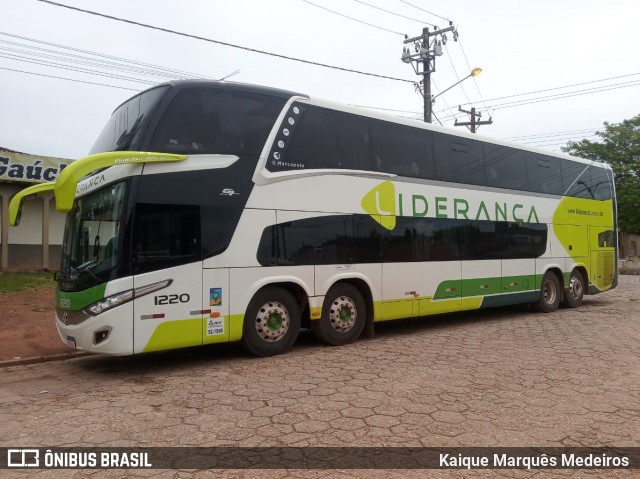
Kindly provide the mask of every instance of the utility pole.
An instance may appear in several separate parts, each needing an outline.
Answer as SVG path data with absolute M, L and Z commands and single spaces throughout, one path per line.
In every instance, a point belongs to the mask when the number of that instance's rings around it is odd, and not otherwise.
M 458 122 L 457 118 L 453 126 L 467 126 L 472 133 L 476 133 L 477 128 L 481 125 L 486 125 L 493 123 L 491 116 L 487 121 L 478 121 L 477 118 L 481 118 L 482 114 L 480 113 L 476 113 L 475 107 L 471 107 L 471 111 L 464 110 L 459 106 L 458 111 L 462 112 L 470 115 L 472 121 L 466 122 Z
M 443 45 L 446 45 L 447 39 L 446 32 L 452 32 L 454 41 L 458 40 L 458 32 L 453 22 L 449 22 L 449 27 L 442 29 L 435 27 L 431 32 L 428 27 L 423 28 L 422 35 L 411 38 L 405 37 L 402 57 L 401 58 L 403 62 L 412 64 L 414 70 L 417 75 L 421 75 L 423 79 L 419 88 L 424 100 L 424 121 L 428 123 L 432 123 L 432 108 L 433 98 L 431 94 L 431 82 L 430 77 L 431 73 L 435 72 L 435 63 L 436 57 L 443 54 Z M 412 53 L 408 44 L 413 44 L 414 49 L 414 53 Z

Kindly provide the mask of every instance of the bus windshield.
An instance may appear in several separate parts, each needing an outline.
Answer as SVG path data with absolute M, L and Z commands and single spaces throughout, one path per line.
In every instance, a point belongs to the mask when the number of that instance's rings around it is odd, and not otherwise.
M 91 150 L 92 154 L 100 152 L 134 150 L 186 154 L 222 154 L 255 157 L 259 155 L 278 116 L 287 101 L 287 97 L 247 91 L 237 91 L 218 86 L 185 86 L 173 88 L 165 85 L 144 92 L 123 103 L 113 114 Z
M 122 230 L 121 225 L 122 215 L 126 186 L 126 182 L 119 182 L 77 199 L 67 217 L 64 236 L 61 271 L 65 279 L 78 286 L 87 287 L 104 282 L 108 279 L 106 274 L 118 265 L 119 255 L 119 235 Z
M 165 111 L 152 140 L 151 151 L 186 154 L 224 154 L 255 157 L 259 155 L 278 116 L 285 104 L 286 99 L 256 93 L 228 91 L 217 88 L 200 88 L 189 88 L 180 92 Z

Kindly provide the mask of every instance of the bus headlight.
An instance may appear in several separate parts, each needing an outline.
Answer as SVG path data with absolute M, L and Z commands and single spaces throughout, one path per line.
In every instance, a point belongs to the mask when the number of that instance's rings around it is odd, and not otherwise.
M 124 292 L 113 295 L 103 299 L 95 303 L 87 308 L 87 312 L 93 316 L 97 315 L 112 308 L 128 302 L 134 299 L 134 290 L 129 290 Z
M 155 283 L 143 286 L 115 294 L 100 300 L 85 308 L 84 312 L 91 316 L 95 316 L 115 307 L 126 303 L 136 298 L 138 298 L 167 287 L 173 282 L 172 278 Z

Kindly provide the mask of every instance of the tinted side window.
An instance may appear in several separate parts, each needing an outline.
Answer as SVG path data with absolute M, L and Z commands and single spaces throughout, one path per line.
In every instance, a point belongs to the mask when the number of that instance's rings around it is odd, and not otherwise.
M 241 156 L 258 156 L 276 120 L 285 103 L 284 99 L 264 95 L 242 92 L 231 92 L 215 89 L 195 88 L 183 91 L 174 99 L 164 115 L 152 142 L 152 150 L 161 152 L 195 154 L 229 154 Z
M 387 237 L 383 240 L 382 258 L 383 262 L 409 262 L 413 261 L 413 226 L 414 220 L 410 217 L 396 217 L 396 226 L 393 231 L 389 231 Z
M 341 264 L 352 262 L 352 232 L 350 216 L 329 216 L 286 222 L 278 225 L 279 265 Z
M 580 198 L 590 199 L 594 199 L 593 192 L 591 185 L 591 173 L 590 168 L 584 168 L 576 179 L 572 186 L 564 193 L 568 196 Z
M 588 165 L 569 160 L 561 162 L 561 170 L 563 181 L 563 193 L 569 196 L 575 196 L 574 194 L 570 194 L 569 191 L 575 192 L 577 187 L 576 181 L 580 176 L 588 167 Z
M 228 247 L 253 186 L 251 178 L 256 162 L 248 159 L 243 159 L 224 169 L 211 169 L 174 172 L 170 174 L 144 174 L 138 178 L 135 200 L 136 203 L 163 205 L 169 204 L 178 205 L 198 205 L 200 214 L 198 221 L 202 236 L 202 257 L 206 258 L 220 253 Z M 234 190 L 232 195 L 220 194 L 225 190 Z
M 374 170 L 403 176 L 427 178 L 434 178 L 435 168 L 429 131 L 394 124 L 375 120 L 372 125 L 372 132 L 374 143 Z
M 277 226 L 270 226 L 264 229 L 258 248 L 257 257 L 258 262 L 263 266 L 276 266 L 278 263 L 278 251 Z
M 502 222 L 482 221 L 471 221 L 467 224 L 466 231 L 466 260 L 479 260 L 500 259 L 508 257 L 507 227 L 507 223 Z
M 493 187 L 511 189 L 527 189 L 527 177 L 523 152 L 511 148 L 489 144 L 485 144 L 485 156 L 484 158 L 486 171 L 487 185 Z
M 598 245 L 600 248 L 615 247 L 615 232 L 612 230 L 608 230 L 598 234 Z
M 134 272 L 138 274 L 197 261 L 201 257 L 200 234 L 200 213 L 198 205 L 137 204 L 134 219 L 133 253 L 132 258 Z
M 548 194 L 563 195 L 563 185 L 559 159 L 534 153 L 527 152 L 525 155 L 527 167 L 528 189 L 530 191 Z
M 287 146 L 287 140 L 279 136 L 273 151 L 270 155 L 270 160 L 267 166 L 270 171 L 279 171 L 295 169 L 341 169 L 372 170 L 372 158 L 369 122 L 368 118 L 316 107 L 302 106 L 299 119 L 291 117 L 295 123 L 287 126 L 288 117 L 285 121 L 285 126 L 290 133 L 291 137 Z
M 131 150 L 133 145 L 137 145 L 144 127 L 152 110 L 169 88 L 165 86 L 152 89 L 137 96 L 124 103 L 114 112 L 91 149 L 90 154 L 112 151 L 122 151 Z
M 612 177 L 609 171 L 597 166 L 589 166 L 577 179 L 577 180 L 567 192 L 567 196 L 571 196 L 588 199 L 604 200 L 611 199 L 613 195 L 612 190 Z
M 508 258 L 515 259 L 532 258 L 536 258 L 542 255 L 546 251 L 547 235 L 547 225 L 534 223 L 514 223 L 508 223 L 508 237 L 509 241 L 508 252 Z
M 337 145 L 339 157 L 336 168 L 345 169 L 366 170 L 370 171 L 373 169 L 372 160 L 372 153 L 370 137 L 370 127 L 368 118 L 336 112 L 332 121 L 333 129 Z
M 354 215 L 354 229 L 353 242 L 354 250 L 353 263 L 375 263 L 381 261 L 381 247 L 383 239 L 389 231 L 385 229 L 368 215 Z
M 434 153 L 436 164 L 437 180 L 479 185 L 486 185 L 485 173 L 483 163 L 483 154 L 482 143 L 480 142 L 463 138 L 455 138 L 440 134 L 435 134 L 434 139 Z
M 593 194 L 594 199 L 599 200 L 606 200 L 612 198 L 612 174 L 608 170 L 595 166 L 590 166 L 591 176 L 591 183 L 590 187 Z
M 445 261 L 462 260 L 464 253 L 464 226 L 467 221 L 459 220 L 424 218 L 416 218 L 413 222 L 415 261 Z
M 308 108 L 303 111 L 302 117 L 298 120 L 299 124 L 290 126 L 295 127 L 289 143 L 283 158 L 278 158 L 279 161 L 272 160 L 268 166 L 270 171 L 277 171 L 304 168 L 305 169 L 328 168 L 336 168 L 338 152 L 332 129 L 330 112 L 326 110 Z

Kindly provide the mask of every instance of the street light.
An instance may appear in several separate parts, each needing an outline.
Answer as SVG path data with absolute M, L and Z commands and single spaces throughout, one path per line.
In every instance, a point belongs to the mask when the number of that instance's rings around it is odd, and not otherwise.
M 436 98 L 440 96 L 444 93 L 448 91 L 456 86 L 465 80 L 471 77 L 475 77 L 479 75 L 482 71 L 482 69 L 478 67 L 476 67 L 466 76 L 460 80 L 449 87 L 442 91 L 438 94 L 432 97 L 431 101 L 434 102 Z

